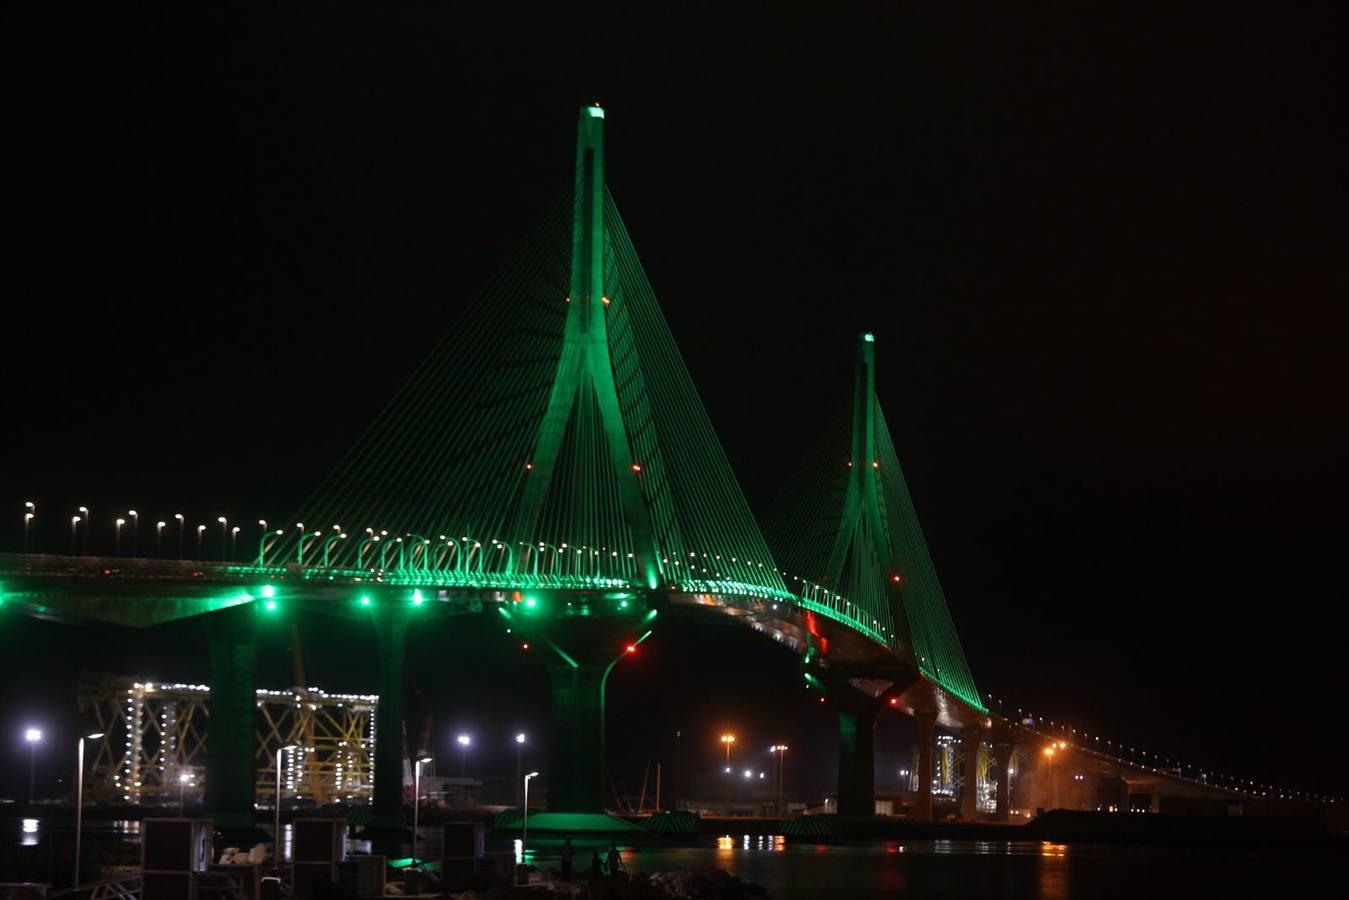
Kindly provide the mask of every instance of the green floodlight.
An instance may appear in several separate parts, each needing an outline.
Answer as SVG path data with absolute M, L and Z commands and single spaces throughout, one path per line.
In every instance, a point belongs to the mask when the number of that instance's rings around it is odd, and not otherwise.
M 870 333 L 864 333 L 863 338 L 864 342 L 874 342 L 874 335 Z
M 412 600 L 413 604 L 419 606 L 423 604 L 425 600 L 424 596 L 420 590 L 421 589 L 414 589 L 412 596 Z
M 531 597 L 525 599 L 525 604 L 527 608 L 534 609 L 537 605 L 537 600 Z
M 275 587 L 269 584 L 264 586 L 261 590 L 261 596 L 266 599 L 270 599 L 276 596 L 276 592 Z
M 360 605 L 364 607 L 368 607 L 372 604 L 371 598 L 367 595 L 362 595 L 359 599 Z
M 605 113 L 602 107 L 595 105 L 587 108 L 587 112 L 590 117 L 597 118 L 605 118 Z
M 276 611 L 278 606 L 277 602 L 273 599 L 267 599 L 265 602 L 265 607 L 267 611 L 272 612 Z

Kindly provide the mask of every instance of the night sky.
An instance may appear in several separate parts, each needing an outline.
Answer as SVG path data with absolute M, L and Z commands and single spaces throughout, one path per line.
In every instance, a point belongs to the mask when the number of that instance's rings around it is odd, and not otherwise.
M 592 12 L 493 7 L 490 20 L 445 3 L 415 9 L 271 8 L 58 11 L 36 4 L 10 13 L 5 31 L 5 367 L 0 485 L 6 549 L 18 549 L 23 500 L 38 501 L 41 546 L 63 551 L 74 505 L 91 505 L 112 542 L 111 517 L 134 505 L 147 523 L 183 511 L 193 521 L 285 521 L 404 380 L 571 173 L 576 107 L 605 104 L 609 184 L 726 451 L 755 510 L 766 510 L 821 419 L 848 395 L 856 333 L 876 332 L 879 394 L 979 689 L 1045 716 L 1183 760 L 1303 789 L 1349 794 L 1338 730 L 1344 689 L 1346 449 L 1344 130 L 1334 78 L 1341 24 L 1329 5 L 1195 11 L 1072 4 L 819 5 L 808 15 L 769 5 L 732 15 L 720 4 L 677 3 L 656 17 L 645 3 Z M 670 731 L 682 727 L 693 768 L 717 764 L 721 729 L 743 734 L 743 746 L 794 745 L 789 783 L 816 794 L 832 787 L 832 719 L 800 690 L 792 659 L 742 633 L 669 626 L 611 683 L 611 754 L 616 779 L 635 792 L 647 758 L 671 760 Z M 1 618 L 0 751 L 22 758 L 21 726 L 39 721 L 65 746 L 77 732 L 73 685 L 79 669 L 205 679 L 199 625 L 137 635 Z M 546 678 L 489 623 L 453 623 L 416 635 L 408 673 L 444 754 L 454 729 L 467 726 L 504 749 L 487 769 L 513 770 L 507 734 L 545 725 Z M 361 632 L 325 619 L 301 625 L 313 679 L 331 689 L 375 687 Z M 892 721 L 882 729 L 880 784 L 906 755 L 912 725 Z M 285 635 L 269 635 L 260 683 L 289 685 L 291 662 Z M 0 766 L 0 796 L 22 791 L 23 766 Z M 42 776 L 51 785 L 68 768 L 53 746 Z

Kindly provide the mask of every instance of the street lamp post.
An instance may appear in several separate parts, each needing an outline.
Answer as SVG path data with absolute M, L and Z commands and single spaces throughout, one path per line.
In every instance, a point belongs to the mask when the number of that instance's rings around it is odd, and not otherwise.
M 42 740 L 42 733 L 40 729 L 29 727 L 25 732 L 25 738 L 29 745 L 30 749 L 30 772 L 28 796 L 28 802 L 30 806 L 34 803 L 35 764 L 35 755 L 36 745 Z
M 72 516 L 71 523 L 71 554 L 76 556 L 77 550 L 77 531 L 78 525 L 81 520 L 80 516 Z
M 776 809 L 779 816 L 783 815 L 783 774 L 785 763 L 785 754 L 789 747 L 784 744 L 776 744 L 769 748 L 771 752 L 776 754 L 778 763 L 777 796 L 777 800 Z
M 413 867 L 420 868 L 418 849 L 419 831 L 420 785 L 420 771 L 423 764 L 432 761 L 433 757 L 427 755 L 417 759 L 414 764 L 414 811 L 412 856 L 413 860 Z
M 298 745 L 290 744 L 277 749 L 275 757 L 275 798 L 273 847 L 273 862 L 274 868 L 279 868 L 282 860 L 283 843 L 281 838 L 280 821 L 282 801 L 281 782 L 281 759 L 284 752 L 292 751 L 298 749 Z
M 233 526 L 230 533 L 230 559 L 232 560 L 236 559 L 237 535 L 241 529 L 240 526 Z
M 515 739 L 517 750 L 517 755 L 516 778 L 517 784 L 521 783 L 522 771 L 522 760 L 523 748 L 526 742 L 526 735 L 522 732 L 516 734 Z
M 138 536 L 138 513 L 136 509 L 132 509 L 127 512 L 132 521 L 132 534 L 131 555 L 133 558 L 137 556 Z
M 525 775 L 523 779 L 523 794 L 524 798 L 522 824 L 521 855 L 520 862 L 524 862 L 527 843 L 528 807 L 528 800 L 529 780 L 539 775 L 538 770 Z
M 24 524 L 24 553 L 30 553 L 30 535 L 31 523 L 35 516 L 35 503 L 31 501 L 25 501 Z
M 468 752 L 472 742 L 471 736 L 467 734 L 459 734 L 456 740 L 461 749 L 461 778 L 466 777 L 466 764 Z
M 1055 747 L 1052 745 L 1045 748 L 1043 752 L 1048 762 L 1049 800 L 1049 805 L 1051 809 L 1055 807 L 1054 798 L 1055 788 L 1053 776 L 1053 759 L 1055 752 Z
M 89 543 L 90 531 L 92 522 L 90 508 L 83 506 L 78 506 L 77 510 L 83 518 L 85 529 L 83 547 L 86 556 L 89 551 Z
M 201 561 L 202 557 L 203 534 L 207 526 L 203 524 L 197 525 L 196 534 L 196 559 Z
M 724 734 L 719 737 L 725 748 L 726 758 L 726 762 L 724 786 L 724 810 L 725 814 L 729 814 L 730 806 L 729 802 L 731 774 L 730 761 L 731 746 L 735 741 L 735 736 L 732 734 Z
M 228 527 L 228 522 L 226 516 L 219 516 L 217 520 L 221 527 L 222 542 L 221 547 L 221 559 L 225 561 L 227 554 L 227 543 L 228 537 L 227 533 Z
M 162 531 L 166 524 L 166 522 L 161 520 L 156 523 L 156 558 L 162 558 Z
M 120 557 L 120 537 L 121 529 L 125 522 L 124 518 L 119 517 L 115 521 L 115 551 L 114 555 Z
M 184 555 L 184 536 L 185 520 L 182 513 L 173 515 L 178 525 L 178 558 L 182 559 Z
M 104 733 L 100 732 L 83 736 L 78 740 L 77 759 L 77 791 L 75 817 L 75 842 L 74 865 L 72 887 L 78 890 L 80 882 L 81 845 L 82 829 L 82 811 L 83 803 L 82 799 L 84 764 L 84 741 L 102 738 Z

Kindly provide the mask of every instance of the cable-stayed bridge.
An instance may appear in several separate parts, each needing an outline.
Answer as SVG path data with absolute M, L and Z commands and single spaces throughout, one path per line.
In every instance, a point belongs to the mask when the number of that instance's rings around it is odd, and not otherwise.
M 496 615 L 549 648 L 553 704 L 549 800 L 554 809 L 595 813 L 604 809 L 604 686 L 614 664 L 670 616 L 730 617 L 799 654 L 803 681 L 835 703 L 840 725 L 839 810 L 870 814 L 874 795 L 873 724 L 881 708 L 902 707 L 919 721 L 919 816 L 931 816 L 934 728 L 960 732 L 971 768 L 996 721 L 983 704 L 960 646 L 874 387 L 875 344 L 870 334 L 859 337 L 853 395 L 824 426 L 762 530 L 752 514 L 668 328 L 604 177 L 604 109 L 592 105 L 578 114 L 575 180 L 553 199 L 509 259 L 402 389 L 284 527 L 265 528 L 250 560 L 216 562 L 23 553 L 0 557 L 0 589 L 7 607 L 37 617 L 143 627 L 199 615 L 207 632 L 211 661 L 211 729 L 206 768 L 206 806 L 223 826 L 251 821 L 254 801 L 253 736 L 255 630 L 266 617 L 305 610 L 372 622 L 379 660 L 374 812 L 391 822 L 402 817 L 402 667 L 405 632 L 419 616 Z M 79 517 L 74 517 L 71 546 L 78 549 Z

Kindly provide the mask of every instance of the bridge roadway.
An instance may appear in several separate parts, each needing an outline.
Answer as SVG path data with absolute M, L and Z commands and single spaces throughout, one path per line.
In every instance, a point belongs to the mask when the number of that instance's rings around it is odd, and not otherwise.
M 299 611 L 373 623 L 380 670 L 377 722 L 375 812 L 390 821 L 401 814 L 401 701 L 403 637 L 412 618 L 499 613 L 558 653 L 553 665 L 555 757 L 550 761 L 552 806 L 563 809 L 597 811 L 602 808 L 604 683 L 614 662 L 613 648 L 644 637 L 662 613 L 704 621 L 728 618 L 799 655 L 806 686 L 822 692 L 837 709 L 840 723 L 840 809 L 869 814 L 874 800 L 873 728 L 876 715 L 887 707 L 914 715 L 929 738 L 934 727 L 985 734 L 993 721 L 921 674 L 887 646 L 830 617 L 782 598 L 685 591 L 531 591 L 528 606 L 520 591 L 442 587 L 431 577 L 389 584 L 383 572 L 332 574 L 291 564 L 265 567 L 219 562 L 41 554 L 0 554 L 0 596 L 8 611 L 58 623 L 144 628 L 190 617 L 202 617 L 211 653 L 212 740 L 207 744 L 207 807 L 223 821 L 252 820 L 252 710 L 255 621 L 274 610 Z M 930 740 L 919 764 L 932 772 Z M 931 791 L 924 792 L 920 814 L 930 814 Z M 232 726 L 227 708 L 247 720 Z M 358 603 L 361 595 L 373 598 L 369 608 Z M 556 774 L 573 772 L 570 784 Z M 632 611 L 612 615 L 619 605 Z M 531 610 L 537 596 L 541 613 Z

